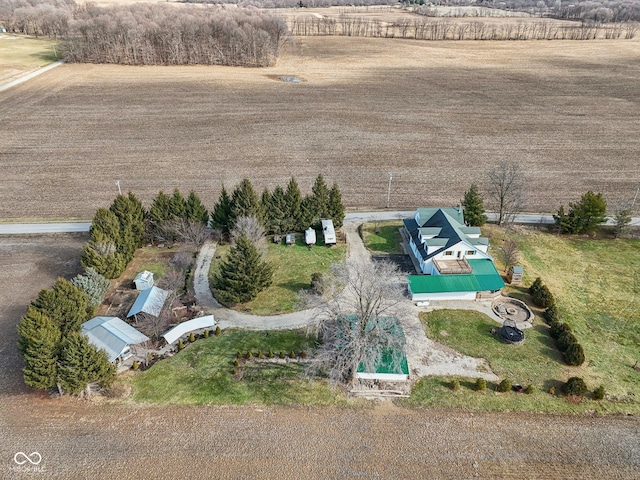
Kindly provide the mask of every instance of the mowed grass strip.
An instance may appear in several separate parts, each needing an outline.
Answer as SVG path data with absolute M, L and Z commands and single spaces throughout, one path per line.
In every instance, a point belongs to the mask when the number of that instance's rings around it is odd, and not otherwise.
M 258 315 L 270 315 L 289 312 L 296 310 L 296 294 L 302 289 L 310 288 L 311 275 L 316 272 L 323 273 L 327 272 L 332 264 L 343 262 L 346 256 L 346 245 L 337 245 L 329 248 L 318 244 L 310 249 L 302 241 L 302 234 L 298 234 L 298 240 L 296 244 L 291 246 L 269 243 L 267 247 L 267 253 L 266 258 L 274 267 L 273 283 L 269 288 L 262 292 L 253 300 L 249 302 L 232 306 L 235 310 L 246 311 Z M 213 275 L 218 272 L 220 262 L 225 258 L 229 250 L 229 245 L 217 246 L 210 272 L 210 281 L 214 280 Z
M 307 337 L 300 331 L 253 332 L 230 330 L 220 335 L 198 340 L 171 358 L 157 362 L 148 370 L 136 374 L 132 380 L 132 397 L 133 401 L 160 404 L 259 404 L 282 405 L 331 405 L 346 404 L 346 399 L 340 393 L 332 389 L 322 380 L 311 381 L 304 378 L 302 364 L 296 362 L 278 363 L 255 359 L 260 350 L 266 357 L 270 348 L 277 357 L 279 352 L 292 352 L 309 351 L 315 345 L 315 339 Z M 250 360 L 242 359 L 240 368 L 233 366 L 238 350 L 244 355 L 250 350 L 254 358 Z M 241 379 L 233 374 L 234 368 L 243 373 Z
M 398 229 L 402 227 L 402 223 L 397 221 L 382 221 L 380 222 L 363 224 L 362 229 L 363 240 L 366 248 L 375 254 L 400 254 L 404 253 L 401 244 L 401 236 Z
M 36 38 L 31 36 L 7 34 L 0 34 L 0 83 L 8 82 L 39 67 L 45 66 L 57 60 L 58 60 L 57 42 L 51 39 L 45 38 Z

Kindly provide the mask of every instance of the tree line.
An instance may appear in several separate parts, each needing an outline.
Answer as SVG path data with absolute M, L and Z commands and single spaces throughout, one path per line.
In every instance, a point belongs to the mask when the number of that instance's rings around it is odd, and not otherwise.
M 638 28 L 637 23 L 606 25 L 590 22 L 583 22 L 572 24 L 560 24 L 548 21 L 523 21 L 495 24 L 475 21 L 466 23 L 447 18 L 425 18 L 405 17 L 394 23 L 385 22 L 360 16 L 341 15 L 337 18 L 306 16 L 300 16 L 289 19 L 289 27 L 293 36 L 347 36 L 381 38 L 396 38 L 437 41 L 448 40 L 588 40 L 599 38 L 612 39 L 624 38 L 629 39 L 634 38 Z
M 254 9 L 215 7 L 204 9 L 189 5 L 178 9 L 170 5 L 141 3 L 128 5 L 101 7 L 91 3 L 79 6 L 71 1 L 67 3 L 57 0 L 53 3 L 35 2 L 26 5 L 23 0 L 2 0 L 0 7 L 0 20 L 9 32 L 51 36 L 59 39 L 62 54 L 70 62 L 123 64 L 128 65 L 176 65 L 209 64 L 258 67 L 271 65 L 275 62 L 287 37 L 287 27 L 283 20 L 267 12 Z

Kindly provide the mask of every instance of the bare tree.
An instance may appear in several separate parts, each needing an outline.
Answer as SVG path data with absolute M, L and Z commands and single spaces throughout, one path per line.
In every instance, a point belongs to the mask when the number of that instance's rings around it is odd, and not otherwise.
M 619 238 L 624 236 L 630 228 L 630 224 L 632 220 L 632 212 L 631 208 L 627 207 L 621 207 L 616 209 L 614 216 L 614 234 L 615 238 Z
M 324 295 L 317 296 L 307 292 L 303 297 L 307 302 L 315 305 L 320 310 L 318 332 L 323 340 L 322 345 L 309 361 L 308 368 L 311 374 L 326 373 L 331 381 L 338 383 L 355 383 L 358 368 L 362 363 L 368 371 L 374 371 L 383 355 L 392 355 L 392 367 L 400 371 L 400 364 L 404 350 L 405 338 L 402 332 L 401 321 L 411 315 L 408 302 L 404 295 L 404 290 L 400 281 L 401 275 L 397 266 L 388 262 L 375 263 L 350 261 L 345 265 L 334 265 L 325 282 Z
M 506 222 L 513 221 L 515 215 L 521 211 L 524 200 L 524 188 L 525 184 L 520 164 L 513 162 L 501 162 L 488 173 L 488 194 L 492 208 L 498 213 L 498 224 L 501 225 Z
M 502 247 L 502 250 L 504 258 L 505 267 L 505 271 L 511 266 L 519 264 L 520 258 L 520 253 L 518 243 L 514 240 L 510 238 L 505 240 Z
M 179 218 L 162 222 L 154 231 L 154 236 L 157 241 L 170 243 L 176 241 L 189 243 L 200 247 L 207 239 L 210 233 L 207 227 L 201 222 Z
M 168 327 L 173 321 L 170 309 L 164 309 L 157 317 L 147 313 L 143 313 L 136 315 L 136 325 L 145 333 L 149 336 L 155 339 L 158 339 L 162 333 L 166 331 Z
M 251 215 L 237 218 L 234 226 L 230 233 L 233 240 L 239 237 L 244 233 L 250 241 L 256 245 L 261 253 L 265 253 L 266 247 L 264 228 L 256 216 Z

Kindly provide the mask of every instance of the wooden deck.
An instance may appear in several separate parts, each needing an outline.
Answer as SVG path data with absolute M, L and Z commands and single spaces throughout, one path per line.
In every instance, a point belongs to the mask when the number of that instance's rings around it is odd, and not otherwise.
M 473 269 L 466 259 L 440 260 L 435 260 L 434 258 L 433 262 L 440 273 L 441 274 L 471 274 Z

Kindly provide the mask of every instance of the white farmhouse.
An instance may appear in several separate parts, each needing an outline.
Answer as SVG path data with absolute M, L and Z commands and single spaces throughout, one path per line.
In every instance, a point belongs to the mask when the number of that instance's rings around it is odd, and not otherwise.
M 468 274 L 472 272 L 472 268 L 467 259 L 492 259 L 487 252 L 489 243 L 488 239 L 480 236 L 480 227 L 465 227 L 461 208 L 419 208 L 413 218 L 403 220 L 411 249 L 420 266 L 421 272 L 428 275 L 451 274 Z

